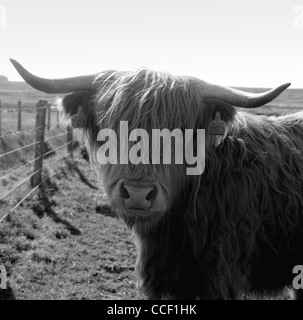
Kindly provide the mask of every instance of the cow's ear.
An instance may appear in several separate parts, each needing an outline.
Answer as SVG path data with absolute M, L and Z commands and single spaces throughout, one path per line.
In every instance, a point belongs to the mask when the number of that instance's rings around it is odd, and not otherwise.
M 236 108 L 229 104 L 225 102 L 214 99 L 209 100 L 205 101 L 205 106 L 203 114 L 203 118 L 205 130 L 206 140 L 206 146 L 212 146 L 210 145 L 216 146 L 220 144 L 224 140 L 228 134 L 231 125 L 234 119 L 236 112 Z
M 60 118 L 68 124 L 72 125 L 77 128 L 85 128 L 87 123 L 88 119 L 92 117 L 93 113 L 93 108 L 92 93 L 87 91 L 80 91 L 80 92 L 69 94 L 64 97 L 58 101 L 57 106 L 60 113 Z

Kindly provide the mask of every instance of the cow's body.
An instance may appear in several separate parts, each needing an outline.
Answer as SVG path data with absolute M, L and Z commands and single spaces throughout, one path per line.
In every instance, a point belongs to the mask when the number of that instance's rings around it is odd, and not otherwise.
M 206 152 L 206 167 L 203 176 L 194 178 L 194 191 L 191 185 L 187 185 L 180 189 L 172 206 L 156 229 L 140 235 L 140 257 L 137 265 L 144 282 L 144 287 L 151 297 L 158 298 L 165 296 L 177 298 L 200 298 L 204 299 L 235 298 L 249 292 L 271 294 L 277 292 L 285 286 L 291 286 L 294 275 L 292 271 L 294 266 L 302 264 L 303 258 L 303 154 L 301 150 L 303 143 L 303 114 L 295 114 L 289 117 L 267 118 L 242 114 L 236 116 L 235 126 L 231 128 L 228 136 L 221 145 Z M 193 194 L 198 187 L 195 204 L 196 208 L 188 206 L 189 199 Z
M 112 207 L 133 231 L 136 237 L 139 254 L 136 266 L 142 280 L 142 290 L 148 298 L 223 299 L 235 299 L 248 292 L 265 293 L 276 293 L 285 286 L 292 285 L 294 265 L 303 265 L 303 114 L 299 113 L 287 116 L 273 117 L 258 116 L 236 111 L 231 102 L 241 100 L 239 105 L 246 104 L 238 96 L 238 92 L 232 91 L 233 98 L 227 102 L 225 90 L 219 97 L 202 98 L 192 78 L 176 77 L 143 69 L 135 73 L 119 72 L 108 72 L 100 74 L 91 90 L 71 93 L 63 99 L 62 110 L 68 117 L 74 116 L 80 104 L 86 109 L 84 131 L 91 160 L 103 183 Z M 119 131 L 119 124 L 121 120 L 129 122 L 129 129 L 143 128 L 150 133 L 152 129 L 206 129 L 205 170 L 202 175 L 186 176 L 185 165 L 152 165 L 114 164 L 100 165 L 96 160 L 97 152 L 102 143 L 97 140 L 97 133 L 103 128 L 110 128 Z M 219 111 L 226 125 L 224 134 L 220 136 L 208 134 L 209 125 Z M 269 101 L 255 96 L 259 106 Z M 202 93 L 204 97 L 210 95 L 207 87 Z

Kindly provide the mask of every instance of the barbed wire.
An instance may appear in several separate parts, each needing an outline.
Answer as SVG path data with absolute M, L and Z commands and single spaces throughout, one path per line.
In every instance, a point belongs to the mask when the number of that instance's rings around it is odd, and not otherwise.
M 39 107 L 34 106 L 32 107 L 22 107 L 21 105 L 21 109 L 18 108 L 1 108 L 1 112 L 4 113 L 19 112 L 21 110 L 21 112 L 35 112 L 37 110 L 46 109 L 50 108 L 52 111 L 52 106 L 53 108 L 53 110 L 57 111 L 56 107 L 55 109 L 55 104 L 50 104 L 45 106 Z
M 68 157 L 67 155 L 63 155 L 65 156 L 60 157 L 54 161 L 53 161 L 49 164 L 43 164 L 43 166 L 49 167 L 55 163 L 63 159 Z M 73 152 L 77 152 L 82 146 L 80 144 L 80 146 L 73 150 Z M 68 143 L 64 145 L 65 146 L 69 145 L 68 144 Z M 62 145 L 61 147 L 63 147 Z M 58 147 L 57 149 L 59 149 Z
M 14 207 L 9 210 L 1 217 L 0 218 L 0 222 L 1 224 L 8 215 L 9 215 L 21 205 L 27 198 L 37 190 L 39 189 L 42 184 L 43 183 L 48 179 L 52 178 L 55 174 L 55 172 L 53 175 L 49 176 L 44 179 L 35 187 L 31 189 L 29 193 L 22 198 Z
M 48 124 L 43 125 L 45 126 L 41 126 L 36 128 L 25 130 L 17 131 L 4 134 L 0 136 L 0 138 L 4 138 L 10 136 L 15 136 L 23 134 L 28 134 L 32 132 L 36 131 L 44 127 L 48 127 Z M 56 126 L 54 125 L 52 126 L 50 127 L 53 128 Z M 58 123 L 57 124 L 58 126 Z
M 5 154 L 0 155 L 0 159 L 10 154 L 12 154 L 18 151 L 25 149 L 29 147 L 34 146 L 40 143 L 41 143 L 41 141 L 38 141 L 34 142 L 30 144 L 24 146 L 10 151 L 5 153 Z
M 41 159 L 41 158 L 46 156 L 67 146 L 70 143 L 65 143 L 65 144 L 60 146 L 45 153 L 37 158 L 34 159 L 20 167 L 17 168 L 11 171 L 3 176 L 0 177 L 0 181 L 4 180 L 5 179 L 11 175 L 17 172 L 22 169 L 27 167 L 28 165 L 32 164 L 37 160 Z M 83 147 L 81 144 L 80 146 L 73 150 L 73 152 L 75 152 L 79 150 L 79 149 Z
M 37 160 L 41 158 L 43 156 L 39 156 L 41 157 L 36 158 L 22 166 L 12 171 L 11 171 L 3 176 L 0 177 L 0 181 L 4 180 L 5 179 L 14 173 L 15 173 L 24 168 L 33 163 Z
M 25 130 L 17 131 L 10 133 L 5 134 L 0 136 L 0 138 L 4 138 L 10 136 L 16 136 L 22 134 L 27 134 L 40 129 L 47 126 L 48 125 L 43 125 L 45 126 L 41 126 L 36 128 Z
M 80 144 L 80 146 L 78 146 L 75 150 L 74 148 L 73 152 L 76 152 L 80 149 L 84 147 L 85 146 Z
M 53 136 L 49 137 L 44 141 L 46 142 L 55 138 L 59 137 L 60 136 L 67 135 L 67 132 L 63 132 L 65 133 L 60 133 L 60 134 Z
M 16 152 L 24 149 L 28 147 L 33 146 L 39 143 L 40 143 L 40 141 L 36 141 L 36 142 L 29 144 L 26 145 L 16 149 L 10 151 L 0 155 L 0 160 L 3 157 Z M 66 133 L 61 133 L 57 135 L 49 137 L 48 139 L 44 140 L 44 142 L 46 142 L 60 136 L 66 135 L 68 133 L 64 132 Z M 39 128 L 35 129 L 38 130 L 38 129 Z M 40 127 L 41 128 L 44 126 Z
M 16 185 L 10 190 L 6 193 L 0 197 L 0 201 L 7 197 L 12 192 L 21 186 L 26 182 L 33 176 L 41 170 L 42 169 L 39 169 L 37 170 L 31 174 L 25 179 L 21 181 L 21 182 Z
M 50 167 L 55 163 L 56 163 L 61 160 L 67 157 L 65 154 L 64 156 L 60 157 L 54 161 L 50 162 L 52 163 L 44 164 L 45 167 Z
M 0 176 L 0 181 L 4 180 L 5 179 L 14 173 L 15 173 L 31 164 L 32 164 L 37 160 L 41 159 L 41 158 L 46 156 L 54 152 L 59 149 L 64 147 L 68 145 L 68 143 L 65 144 L 55 149 L 53 149 L 47 152 L 42 154 L 42 155 L 37 158 L 36 158 L 20 167 L 16 168 L 15 170 L 11 171 L 3 176 L 1 178 Z
M 21 112 L 29 112 L 34 113 L 42 109 L 47 109 L 52 113 L 57 113 L 58 115 L 58 109 L 55 108 L 56 104 L 57 103 L 45 101 L 47 103 L 46 104 L 40 107 L 35 106 L 29 107 L 25 107 L 21 105 L 21 106 L 17 108 L 15 107 L 10 107 L 0 108 L 0 112 L 2 113 Z M 38 128 L 26 130 L 12 132 L 5 134 L 1 135 L 0 138 L 3 138 L 8 136 L 12 136 L 19 135 L 23 133 L 29 133 L 33 131 L 38 130 Z M 22 103 L 22 101 L 19 102 Z
M 11 189 L 3 195 L 0 197 L 0 201 L 7 197 L 9 194 L 21 186 L 30 179 L 37 173 L 42 169 L 38 169 L 16 185 Z M 66 158 L 66 155 L 60 157 L 54 161 L 49 164 L 44 164 L 44 166 L 49 167 L 53 164 L 63 159 L 64 158 Z M 63 147 L 62 145 L 61 148 Z M 57 149 L 59 149 L 58 147 Z
M 68 147 L 66 146 L 70 143 L 66 143 L 56 148 L 49 151 L 48 153 L 51 153 L 59 150 L 63 148 L 64 147 Z
M 35 131 L 40 130 L 38 129 L 43 128 L 43 126 L 41 126 L 36 128 L 24 130 L 11 132 L 1 135 L 0 134 L 0 139 L 3 138 L 10 136 L 15 136 L 23 134 L 28 134 Z M 48 127 L 48 124 L 45 124 L 44 127 Z M 54 128 L 55 126 L 55 124 L 53 124 L 54 125 L 50 127 Z M 60 123 L 58 122 L 56 124 L 57 125 Z
M 37 190 L 40 188 L 41 184 L 45 182 L 47 178 L 48 179 L 52 178 L 56 173 L 55 173 L 50 176 L 48 176 L 44 179 L 35 187 L 30 190 L 30 192 L 25 195 L 14 207 L 10 209 L 1 217 L 0 218 L 0 222 L 1 224 L 8 215 L 9 215 L 16 209 L 32 194 Z M 15 190 L 22 185 L 27 181 L 34 175 L 42 169 L 39 169 L 33 173 L 13 188 L 0 198 L 0 201 L 10 194 L 11 192 Z M 52 165 L 67 157 L 65 154 L 64 156 L 58 157 L 56 160 L 44 165 L 46 167 L 52 168 L 51 167 Z M 76 152 L 83 147 L 81 144 L 80 146 L 76 148 L 73 152 Z
M 21 203 L 22 203 L 34 192 L 41 186 L 42 182 L 44 182 L 44 180 L 42 181 L 35 187 L 24 197 L 11 209 L 6 212 L 0 219 L 0 223 L 2 223 L 5 218 L 10 214 L 17 208 L 19 207 Z

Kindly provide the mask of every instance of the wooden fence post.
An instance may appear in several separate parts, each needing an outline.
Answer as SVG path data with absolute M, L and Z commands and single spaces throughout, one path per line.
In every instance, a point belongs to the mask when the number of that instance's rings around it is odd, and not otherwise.
M 0 137 L 2 134 L 1 126 L 2 118 L 1 120 L 2 113 L 1 115 L 2 111 L 2 102 L 0 99 Z
M 48 124 L 47 123 L 48 131 L 50 131 L 51 117 L 51 105 L 49 104 L 47 105 L 48 115 L 48 120 L 47 122 Z
M 59 126 L 59 110 L 57 110 L 57 129 Z
M 21 131 L 21 101 L 18 101 L 18 131 Z
M 39 100 L 39 101 L 36 106 L 37 111 L 36 120 L 36 142 L 37 142 L 35 150 L 35 155 L 34 172 L 36 172 L 33 176 L 31 180 L 31 184 L 32 188 L 36 187 L 37 186 L 41 183 L 42 179 L 43 156 L 44 152 L 44 145 L 45 127 L 46 113 L 46 109 L 47 101 L 43 100 Z
M 73 161 L 73 128 L 71 126 L 67 126 L 67 150 L 70 156 L 72 161 Z

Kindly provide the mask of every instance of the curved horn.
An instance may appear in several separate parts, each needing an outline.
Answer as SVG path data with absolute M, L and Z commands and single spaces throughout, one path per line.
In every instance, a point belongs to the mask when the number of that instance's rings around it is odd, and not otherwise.
M 96 75 L 90 75 L 74 77 L 62 79 L 47 79 L 38 77 L 32 74 L 24 68 L 21 64 L 14 60 L 10 59 L 11 62 L 14 66 L 22 78 L 30 85 L 36 89 L 43 92 L 48 93 L 54 93 L 58 94 L 69 93 L 81 90 L 88 90 L 92 89 L 93 83 Z
M 228 87 L 221 86 L 213 84 L 207 83 L 199 79 L 198 89 L 200 93 L 203 98 L 213 98 L 221 100 L 238 107 L 247 108 L 255 108 L 263 105 L 273 100 L 292 84 L 291 83 L 287 83 L 275 88 L 265 92 L 261 93 L 250 93 L 240 90 Z

